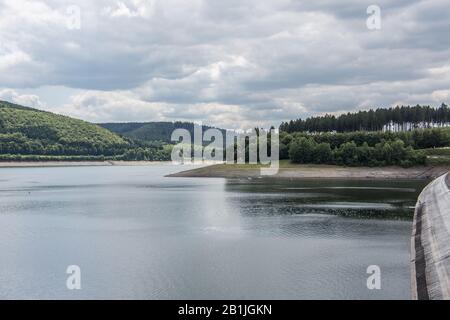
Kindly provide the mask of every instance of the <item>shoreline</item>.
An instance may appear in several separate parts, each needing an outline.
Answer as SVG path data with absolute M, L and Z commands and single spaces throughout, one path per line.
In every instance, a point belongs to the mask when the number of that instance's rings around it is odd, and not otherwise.
M 168 165 L 172 163 L 169 161 L 24 161 L 22 162 L 18 161 L 10 162 L 0 162 L 0 168 L 22 168 L 45 167 L 73 167 L 96 166 L 138 166 L 161 165 Z
M 450 171 L 450 166 L 422 166 L 406 168 L 392 166 L 386 167 L 349 167 L 330 165 L 310 165 L 290 164 L 281 165 L 278 174 L 271 176 L 260 176 L 260 166 L 250 165 L 207 164 L 193 169 L 183 170 L 181 167 L 179 172 L 167 175 L 166 177 L 203 178 L 255 178 L 284 179 L 368 179 L 391 180 L 397 179 L 414 180 L 421 180 L 434 179 Z M 164 165 L 172 165 L 171 161 L 36 161 L 10 162 L 0 162 L 0 169 L 5 168 L 28 168 L 51 167 L 84 167 L 107 166 L 141 166 Z
M 252 179 L 256 178 L 283 179 L 363 179 L 396 180 L 400 179 L 409 180 L 424 180 L 436 178 L 450 171 L 450 167 L 446 166 L 425 166 L 406 168 L 392 166 L 386 167 L 348 167 L 328 165 L 292 165 L 288 167 L 280 167 L 279 171 L 276 175 L 270 176 L 261 176 L 259 168 L 251 167 L 246 168 L 241 165 L 214 165 L 183 171 L 166 176 L 168 177 L 205 178 L 248 178 Z

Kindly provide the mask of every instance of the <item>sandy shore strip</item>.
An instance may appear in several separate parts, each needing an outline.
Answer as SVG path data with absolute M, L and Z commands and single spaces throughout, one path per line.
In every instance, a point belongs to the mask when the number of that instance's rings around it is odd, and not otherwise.
M 161 165 L 171 165 L 171 162 L 155 161 L 50 161 L 22 162 L 16 161 L 18 162 L 0 162 L 0 168 L 21 168 L 30 167 L 69 167 L 92 166 L 138 166 Z
M 440 176 L 450 171 L 450 167 L 446 166 L 423 166 L 408 168 L 396 167 L 392 166 L 388 167 L 346 167 L 326 165 L 292 165 L 280 168 L 277 174 L 268 178 L 299 179 L 432 179 Z M 257 178 L 261 177 L 259 168 L 251 165 L 229 165 L 221 164 L 179 172 L 174 174 L 168 175 L 168 177 L 200 177 L 223 178 Z

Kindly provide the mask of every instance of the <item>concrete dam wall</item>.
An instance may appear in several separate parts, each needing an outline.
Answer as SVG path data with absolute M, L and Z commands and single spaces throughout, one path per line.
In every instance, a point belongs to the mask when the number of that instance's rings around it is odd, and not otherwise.
M 435 300 L 450 299 L 450 172 L 438 178 L 429 184 L 419 196 L 415 211 L 411 243 L 412 292 L 413 299 L 426 300 Z

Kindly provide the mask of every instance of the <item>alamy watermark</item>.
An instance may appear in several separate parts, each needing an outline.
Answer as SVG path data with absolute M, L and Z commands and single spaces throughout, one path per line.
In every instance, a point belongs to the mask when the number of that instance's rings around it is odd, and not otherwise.
M 81 28 L 81 9 L 79 6 L 75 5 L 71 5 L 66 8 L 66 25 L 67 29 L 72 30 L 80 30 Z
M 66 272 L 69 276 L 66 280 L 66 286 L 68 290 L 81 290 L 81 268 L 77 265 L 71 265 L 67 267 Z
M 367 269 L 366 273 L 370 275 L 367 279 L 366 284 L 368 289 L 371 290 L 381 290 L 381 269 L 379 266 L 375 265 L 370 265 Z
M 279 169 L 279 132 L 275 129 L 266 130 L 262 129 L 253 129 L 241 132 L 226 130 L 221 130 L 214 128 L 209 128 L 203 132 L 204 127 L 200 124 L 194 124 L 193 137 L 188 129 L 177 129 L 172 133 L 171 140 L 177 142 L 172 151 L 171 158 L 172 162 L 179 164 L 199 164 L 207 162 L 230 164 L 261 164 L 260 174 L 264 176 L 273 175 L 277 174 Z
M 380 30 L 381 28 L 381 8 L 377 5 L 371 5 L 367 7 L 366 13 L 369 15 L 366 21 L 366 25 L 369 30 Z

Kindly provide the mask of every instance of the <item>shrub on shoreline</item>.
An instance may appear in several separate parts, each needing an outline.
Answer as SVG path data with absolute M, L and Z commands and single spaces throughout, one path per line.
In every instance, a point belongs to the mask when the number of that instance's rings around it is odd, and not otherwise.
M 426 156 L 425 152 L 419 150 L 415 150 L 410 146 L 405 146 L 405 143 L 399 139 L 392 141 L 383 141 L 372 147 L 366 142 L 359 146 L 353 141 L 344 143 L 339 146 L 332 149 L 329 143 L 318 143 L 312 138 L 300 137 L 299 139 L 295 139 L 290 143 L 289 152 L 289 157 L 292 162 L 297 163 L 330 164 L 352 166 L 378 166 L 397 165 L 405 167 L 409 167 L 415 165 L 426 165 Z

